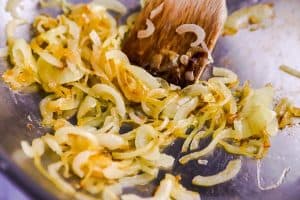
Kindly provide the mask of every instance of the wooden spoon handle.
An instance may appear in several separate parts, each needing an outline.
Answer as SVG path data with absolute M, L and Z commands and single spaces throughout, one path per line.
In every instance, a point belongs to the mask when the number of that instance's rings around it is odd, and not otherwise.
M 196 80 L 200 76 L 201 72 L 208 62 L 206 53 L 198 52 L 190 58 L 188 65 L 183 65 L 180 61 L 179 56 L 187 54 L 188 50 L 197 51 L 197 49 L 190 49 L 190 44 L 197 39 L 194 33 L 186 33 L 183 35 L 176 34 L 176 29 L 183 24 L 196 24 L 202 27 L 206 33 L 205 41 L 210 51 L 212 51 L 221 32 L 226 18 L 226 4 L 225 0 L 150 0 L 139 15 L 133 28 L 124 43 L 123 49 L 133 63 L 143 67 L 153 74 L 164 78 L 172 83 L 180 85 L 185 85 L 191 81 L 186 80 L 186 72 L 193 72 Z M 154 9 L 158 7 L 163 2 L 163 10 L 152 21 L 155 27 L 155 31 L 150 37 L 142 39 L 137 38 L 138 31 L 146 29 L 146 21 Z

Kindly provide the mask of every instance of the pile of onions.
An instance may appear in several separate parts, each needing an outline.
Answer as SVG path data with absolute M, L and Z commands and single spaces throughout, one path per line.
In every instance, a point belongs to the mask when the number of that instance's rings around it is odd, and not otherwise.
M 3 55 L 7 54 L 13 66 L 2 75 L 4 80 L 13 90 L 20 91 L 38 85 L 47 95 L 40 103 L 40 111 L 43 119 L 42 124 L 54 130 L 52 132 L 33 140 L 31 144 L 23 140 L 21 145 L 26 155 L 34 160 L 37 169 L 60 189 L 78 199 L 90 199 L 91 195 L 105 200 L 116 199 L 143 199 L 134 195 L 122 195 L 123 189 L 139 185 L 145 185 L 156 179 L 160 170 L 171 170 L 175 161 L 173 157 L 164 153 L 165 148 L 179 138 L 186 139 L 181 150 L 186 154 L 178 160 L 184 165 L 192 160 L 201 160 L 215 150 L 217 146 L 222 147 L 228 152 L 257 159 L 263 158 L 269 147 L 269 141 L 278 129 L 276 114 L 272 109 L 273 89 L 269 86 L 259 89 L 253 89 L 248 84 L 238 87 L 238 76 L 228 69 L 214 68 L 212 78 L 181 89 L 153 76 L 141 68 L 130 63 L 127 57 L 121 50 L 121 44 L 128 27 L 127 25 L 118 26 L 116 20 L 103 7 L 114 5 L 119 12 L 124 13 L 124 8 L 115 2 L 98 0 L 90 4 L 70 6 L 70 11 L 54 18 L 49 16 L 37 16 L 33 26 L 35 34 L 30 42 L 16 38 L 13 34 L 15 27 L 23 21 L 12 21 L 8 26 L 9 40 L 7 49 L 3 49 Z M 154 194 L 153 199 L 200 199 L 199 194 L 185 189 L 174 176 L 167 174 Z M 229 163 L 224 171 L 210 177 L 196 176 L 192 182 L 196 185 L 212 186 L 228 181 L 236 176 L 241 166 L 241 161 L 237 160 Z M 201 27 L 187 24 L 178 27 L 177 31 L 180 35 L 190 31 L 196 34 L 197 40 L 190 45 L 195 46 L 204 45 L 205 33 Z M 154 32 L 154 27 L 149 19 L 147 29 L 139 33 L 141 38 L 149 37 Z M 208 137 L 212 138 L 210 145 L 199 151 L 199 142 Z M 160 5 L 151 17 L 158 16 L 164 5 Z M 75 180 L 76 185 L 80 185 L 81 192 L 71 183 L 67 179 Z M 68 120 L 74 117 L 77 119 L 75 125 Z M 187 135 L 188 129 L 192 132 Z M 131 126 L 126 128 L 126 124 Z M 50 162 L 46 165 L 46 160 Z

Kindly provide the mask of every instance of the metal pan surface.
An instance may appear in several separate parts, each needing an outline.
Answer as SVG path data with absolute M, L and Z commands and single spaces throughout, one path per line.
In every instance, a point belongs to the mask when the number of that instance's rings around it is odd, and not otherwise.
M 242 7 L 261 2 L 271 2 L 275 4 L 276 17 L 266 28 L 251 32 L 247 30 L 242 30 L 236 35 L 232 37 L 222 37 L 219 41 L 214 53 L 215 59 L 215 65 L 229 68 L 238 74 L 242 82 L 249 80 L 254 87 L 259 87 L 271 82 L 277 91 L 277 97 L 288 97 L 296 103 L 300 103 L 300 80 L 280 71 L 279 66 L 283 64 L 300 69 L 300 0 L 270 0 L 266 1 L 252 0 L 227 0 L 229 12 Z M 196 162 L 192 162 L 186 166 L 176 164 L 173 170 L 174 174 L 181 174 L 183 184 L 189 188 L 200 192 L 203 200 L 230 199 L 234 200 L 243 199 L 267 199 L 278 200 L 285 199 L 289 200 L 300 199 L 300 128 L 296 126 L 282 131 L 272 139 L 272 146 L 268 155 L 263 161 L 262 168 L 262 185 L 269 185 L 277 181 L 284 168 L 289 167 L 291 168 L 284 182 L 279 188 L 268 191 L 262 191 L 258 188 L 256 178 L 256 161 L 244 158 L 241 172 L 232 181 L 210 188 L 195 187 L 190 184 L 192 177 L 199 174 L 204 175 L 210 175 L 222 170 L 233 157 L 220 149 L 216 150 L 209 158 L 209 166 L 199 166 Z M 31 161 L 25 158 L 20 148 L 20 140 L 30 140 L 46 132 L 39 124 L 40 118 L 37 105 L 41 98 L 39 94 L 16 94 L 10 91 L 4 83 L 0 80 L 0 170 L 10 178 L 35 199 L 70 199 L 59 191 L 36 170 Z M 9 14 L 4 11 L 6 0 L 0 0 L 0 46 L 5 46 L 5 25 L 9 19 Z M 23 18 L 32 19 L 38 13 L 37 0 L 24 0 L 25 10 L 22 14 Z M 131 12 L 138 10 L 139 0 L 122 0 Z M 132 189 L 138 193 L 150 193 L 157 182 L 150 186 Z M 178 153 L 182 142 L 180 140 L 167 150 L 174 155 Z M 17 33 L 23 37 L 30 38 L 30 26 L 26 26 Z M 9 65 L 6 61 L 0 60 L 0 76 Z M 31 130 L 25 128 L 29 121 L 33 126 Z

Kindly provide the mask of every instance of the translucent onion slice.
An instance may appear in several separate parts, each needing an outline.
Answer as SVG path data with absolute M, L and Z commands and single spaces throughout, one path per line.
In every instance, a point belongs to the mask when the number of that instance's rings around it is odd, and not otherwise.
M 176 121 L 184 119 L 186 119 L 191 112 L 195 110 L 195 109 L 198 105 L 199 99 L 196 97 L 192 99 L 183 105 L 179 107 L 179 108 L 174 117 L 175 122 Z
M 273 5 L 269 3 L 262 3 L 251 6 L 243 8 L 232 13 L 227 19 L 226 24 L 225 22 L 224 33 L 226 35 L 232 35 L 236 34 L 239 30 L 239 29 L 244 28 L 251 24 L 261 24 L 264 20 L 272 18 L 275 16 L 275 11 L 274 13 Z
M 300 78 L 300 71 L 285 65 L 281 65 L 280 67 L 280 71 L 281 69 L 282 71 L 287 73 L 288 74 L 298 78 Z
M 92 40 L 93 44 L 99 47 L 101 46 L 101 40 L 98 35 L 96 31 L 94 30 L 92 30 L 89 35 L 91 40 Z
M 172 175 L 168 174 L 166 174 L 165 179 L 171 180 L 173 183 L 173 187 L 171 193 L 171 197 L 175 199 L 173 200 L 201 200 L 200 195 L 196 192 L 190 191 L 183 187 L 180 183 L 178 179 Z
M 224 170 L 215 175 L 209 176 L 200 176 L 200 175 L 193 178 L 192 183 L 195 185 L 208 187 L 217 185 L 228 181 L 234 178 L 239 172 L 241 168 L 242 164 L 241 160 L 237 159 L 239 160 L 236 160 L 230 161 Z
M 148 125 L 141 125 L 143 126 L 138 127 L 136 131 L 135 144 L 135 146 L 137 149 L 142 148 L 144 147 L 156 137 L 158 133 L 157 132 L 152 126 Z
M 152 21 L 148 19 L 147 18 L 146 23 L 147 28 L 144 30 L 142 30 L 138 31 L 137 36 L 137 38 L 141 39 L 150 37 L 154 32 L 155 31 L 155 27 Z
M 207 135 L 206 133 L 208 132 L 205 131 L 199 131 L 193 138 L 193 139 L 190 146 L 190 150 L 192 150 L 192 151 L 197 149 L 199 146 L 200 141 L 203 137 Z
M 112 154 L 115 159 L 131 159 L 136 157 L 141 156 L 147 153 L 153 148 L 154 148 L 155 145 L 156 147 L 156 143 L 153 141 L 150 142 L 145 146 L 141 148 L 131 151 L 123 152 L 113 152 Z
M 191 132 L 185 140 L 182 146 L 181 152 L 187 152 L 191 143 L 193 140 L 193 138 L 199 133 L 196 131 L 192 131 L 194 132 Z
M 75 189 L 60 176 L 58 172 L 63 165 L 63 163 L 62 162 L 58 162 L 56 163 L 55 163 L 48 165 L 48 169 L 49 175 L 52 179 L 53 182 L 62 190 L 68 194 L 74 194 L 76 193 Z
M 179 162 L 182 164 L 185 164 L 191 160 L 197 159 L 201 157 L 206 155 L 214 150 L 216 146 L 219 142 L 220 141 L 225 138 L 229 137 L 232 131 L 231 129 L 225 129 L 216 135 L 211 142 L 207 147 L 200 151 L 197 151 L 186 155 L 181 158 L 180 158 Z
M 31 147 L 35 155 L 36 156 L 40 157 L 41 156 L 44 154 L 45 150 L 45 145 L 42 139 L 41 138 L 37 138 L 33 140 L 32 143 L 32 147 Z
M 69 126 L 68 127 L 64 127 L 57 130 L 55 133 L 56 136 L 62 136 L 75 135 L 88 139 L 93 145 L 98 146 L 98 141 L 97 137 L 93 134 L 82 128 Z
M 159 162 L 159 160 L 161 157 L 161 152 L 160 154 L 159 148 L 160 147 L 156 146 L 153 148 L 148 152 L 141 156 L 143 158 L 146 160 L 155 162 Z M 158 165 L 160 164 L 156 163 L 158 167 Z
M 200 159 L 197 161 L 199 165 L 207 165 L 208 164 L 208 160 L 202 160 Z
M 102 133 L 104 134 L 97 134 L 97 137 L 99 145 L 100 145 L 109 149 L 109 150 L 113 150 L 127 148 L 128 146 L 128 142 L 122 138 L 122 137 L 118 135 L 110 134 Z
M 103 175 L 108 179 L 119 179 L 124 177 L 125 175 L 126 177 L 126 170 L 124 169 L 125 170 L 119 169 L 119 168 L 117 163 L 113 162 L 111 165 L 104 169 L 103 170 Z
M 120 184 L 114 184 L 116 185 L 112 185 L 105 187 L 105 188 L 102 192 L 102 200 L 120 200 L 120 198 L 119 197 L 122 192 L 122 188 Z
M 30 67 L 35 73 L 37 70 L 36 62 L 33 56 L 32 51 L 30 47 L 24 39 L 18 39 L 14 40 L 11 52 L 11 57 L 12 61 L 16 66 L 25 67 Z
M 203 28 L 195 24 L 184 24 L 177 27 L 176 32 L 181 35 L 185 33 L 190 32 L 194 33 L 197 37 L 196 42 L 195 40 L 192 44 L 191 42 L 191 47 L 195 47 L 198 46 L 204 41 L 206 34 Z
M 26 141 L 21 141 L 21 145 L 22 149 L 26 156 L 30 157 L 28 158 L 33 158 L 35 154 L 32 148 L 28 142 Z
M 169 200 L 174 184 L 171 180 L 165 178 L 163 181 L 161 181 L 159 186 L 156 191 L 154 197 L 155 195 L 155 199 L 164 200 Z
M 161 155 L 160 153 L 160 157 L 156 162 L 156 163 L 159 168 L 164 170 L 168 170 L 172 169 L 173 166 L 175 161 L 175 158 L 169 155 L 162 153 Z
M 124 101 L 122 95 L 114 88 L 110 86 L 103 84 L 96 84 L 96 85 L 92 87 L 92 91 L 95 95 L 95 96 L 99 97 L 113 101 L 116 105 L 117 110 L 119 114 L 122 118 L 124 118 L 126 114 L 126 109 Z
M 90 96 L 86 96 L 84 100 L 82 101 L 79 109 L 77 113 L 77 119 L 79 119 L 83 117 L 90 111 L 97 106 L 97 100 L 94 98 Z
M 48 146 L 51 150 L 59 155 L 63 154 L 62 153 L 62 149 L 58 143 L 55 139 L 54 136 L 53 136 L 49 134 L 48 134 L 43 137 L 42 138 L 43 140 Z
M 127 195 L 122 195 L 121 199 L 124 200 L 153 200 L 153 198 L 143 198 L 133 194 L 125 194 Z
M 232 84 L 237 82 L 238 80 L 238 78 L 236 74 L 230 70 L 229 70 L 225 68 L 214 67 L 213 70 L 213 76 L 215 76 L 216 77 L 210 79 L 213 80 L 218 80 L 224 83 L 225 84 Z
M 118 50 L 109 50 L 111 51 L 107 51 L 105 55 L 108 60 L 119 61 L 121 61 L 127 64 L 129 64 L 130 63 L 128 58 L 122 51 Z
M 145 85 L 151 89 L 156 89 L 161 87 L 161 85 L 158 80 L 145 70 L 142 68 L 137 66 L 131 65 L 129 65 L 125 68 L 129 69 L 127 70 L 132 73 L 137 79 L 142 81 Z
M 120 2 L 121 1 L 115 0 L 94 0 L 90 3 L 100 5 L 106 8 L 107 9 L 117 12 L 123 15 L 127 13 L 127 7 Z
M 49 53 L 47 52 L 40 52 L 38 53 L 40 57 L 48 63 L 58 68 L 63 68 L 64 66 L 62 62 L 58 59 Z
M 81 166 L 88 162 L 90 156 L 97 154 L 97 151 L 91 151 L 87 150 L 87 151 L 80 152 L 73 160 L 72 165 L 73 172 L 81 178 L 85 177 L 84 176 L 84 172 L 83 172 L 81 167 L 83 167 Z
M 38 69 L 38 73 L 40 78 L 43 83 L 47 85 L 50 84 L 56 84 L 58 85 L 73 82 L 81 79 L 84 75 L 84 73 L 80 70 L 79 69 L 75 72 L 71 70 L 71 69 L 67 67 L 68 68 L 59 69 L 50 64 L 43 59 L 41 58 L 39 58 L 37 62 Z
M 119 183 L 124 187 L 130 187 L 138 185 L 145 185 L 154 180 L 155 178 L 155 177 L 148 174 L 139 174 L 141 175 L 129 176 L 131 177 L 126 177 L 119 179 Z
M 160 5 L 153 10 L 151 11 L 150 16 L 151 21 L 152 20 L 162 12 L 164 8 L 164 3 L 161 3 Z
M 257 163 L 257 184 L 260 190 L 265 191 L 266 191 L 278 188 L 283 182 L 285 178 L 290 170 L 290 168 L 285 168 L 282 173 L 278 180 L 277 181 L 277 182 L 268 186 L 262 186 L 261 179 L 261 167 L 262 163 L 261 160 L 258 160 Z
M 17 10 L 18 9 L 20 5 L 19 5 L 21 2 L 21 0 L 8 0 L 5 8 L 6 11 L 11 13 L 11 14 L 13 18 L 20 18 L 19 14 Z

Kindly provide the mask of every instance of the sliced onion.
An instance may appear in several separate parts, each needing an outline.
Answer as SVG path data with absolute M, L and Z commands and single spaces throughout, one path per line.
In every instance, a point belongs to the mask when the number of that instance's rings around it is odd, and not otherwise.
M 60 176 L 58 172 L 59 170 L 63 165 L 63 163 L 62 162 L 58 162 L 53 164 L 48 165 L 48 169 L 49 175 L 52 179 L 53 182 L 61 189 L 65 192 L 69 194 L 74 194 L 76 193 L 75 189 Z
M 151 89 L 156 89 L 161 87 L 161 85 L 158 80 L 145 70 L 143 68 L 136 66 L 132 65 L 128 65 L 130 66 L 127 66 L 128 71 L 130 71 L 137 79 L 142 81 L 145 85 Z
M 98 200 L 98 198 L 94 198 L 93 196 L 88 195 L 84 193 L 76 192 L 74 195 L 75 199 L 80 200 Z
M 41 138 L 37 138 L 33 140 L 32 143 L 32 147 L 31 147 L 35 155 L 36 156 L 40 157 L 41 156 L 44 154 L 45 150 L 45 146 L 43 140 Z
M 169 199 L 171 195 L 172 189 L 174 185 L 172 181 L 168 179 L 164 179 L 160 184 L 158 188 L 155 193 L 155 199 L 166 200 L 168 200 Z
M 46 135 L 42 138 L 47 145 L 48 145 L 50 149 L 59 155 L 63 154 L 62 153 L 62 149 L 58 143 L 52 135 L 46 134 L 48 135 Z
M 145 8 L 144 7 L 147 2 L 147 0 L 140 0 L 140 1 L 141 8 Z
M 193 138 L 193 139 L 190 146 L 190 150 L 196 150 L 199 146 L 200 140 L 206 135 L 206 131 L 199 131 Z
M 262 186 L 261 179 L 261 160 L 257 160 L 257 184 L 260 190 L 265 191 L 275 189 L 279 187 L 283 182 L 285 178 L 290 170 L 290 168 L 285 168 L 282 173 L 278 180 L 277 181 L 277 182 L 268 186 Z
M 193 178 L 192 183 L 195 185 L 208 187 L 210 186 L 214 186 L 228 181 L 234 178 L 239 172 L 241 168 L 242 164 L 241 160 L 237 159 L 239 160 L 236 160 L 230 161 L 224 170 L 215 175 L 209 176 L 201 176 L 199 175 Z
M 69 8 L 72 4 L 67 1 L 69 0 L 39 0 L 39 2 L 42 8 L 61 8 L 66 14 L 69 10 Z
M 120 2 L 121 1 L 115 0 L 94 0 L 90 3 L 95 4 L 97 4 L 102 6 L 106 8 L 107 9 L 118 12 L 119 13 L 123 15 L 127 13 L 127 7 Z
M 58 68 L 51 65 L 41 58 L 39 58 L 37 62 L 38 69 L 38 73 L 40 78 L 43 83 L 47 85 L 50 84 L 56 84 L 58 85 L 73 82 L 81 79 L 84 75 L 84 73 L 80 70 L 75 71 L 77 72 L 72 71 L 68 66 L 68 68 L 58 69 Z
M 121 199 L 119 197 L 122 192 L 122 188 L 121 185 L 117 184 L 115 185 L 107 186 L 102 192 L 102 200 L 117 200 Z
M 67 18 L 63 18 L 63 19 L 68 27 L 69 30 L 68 31 L 73 37 L 74 40 L 77 41 L 80 39 L 81 29 L 75 22 Z
M 91 40 L 92 40 L 93 44 L 99 47 L 101 46 L 101 40 L 98 35 L 96 31 L 94 30 L 92 30 L 89 35 Z
M 199 83 L 200 84 L 195 84 L 188 86 L 182 90 L 182 92 L 185 96 L 186 95 L 194 97 L 197 96 L 201 96 L 204 101 L 207 102 L 214 102 L 216 101 L 213 95 L 210 91 L 208 87 L 204 85 Z
M 181 64 L 186 65 L 188 65 L 189 61 L 189 57 L 186 55 L 182 55 L 181 54 L 180 59 Z
M 30 47 L 24 39 L 16 39 L 13 44 L 11 52 L 11 58 L 13 62 L 16 66 L 24 67 L 26 66 L 30 67 L 35 73 L 37 70 L 37 66 Z
M 274 93 L 274 89 L 271 87 L 266 87 L 254 91 L 254 93 L 250 96 L 248 98 L 240 114 L 240 118 L 242 121 L 242 132 L 244 139 L 252 135 L 259 135 L 267 133 L 271 136 L 276 135 L 278 130 L 278 124 L 275 111 L 271 110 L 272 105 L 272 101 Z
M 141 156 L 141 157 L 148 161 L 156 162 L 157 167 L 160 164 L 158 164 L 160 157 L 161 159 L 161 154 L 159 150 L 159 147 L 158 146 L 154 146 L 150 151 Z M 157 169 L 151 169 L 153 170 L 149 170 L 147 171 L 152 171 L 154 170 L 155 172 L 155 173 L 150 173 L 148 174 L 154 175 L 156 174 L 156 170 Z M 145 172 L 147 172 L 146 170 Z
M 72 165 L 73 172 L 81 178 L 85 177 L 84 176 L 84 173 L 81 168 L 82 166 L 83 165 L 88 162 L 90 156 L 92 156 L 98 153 L 95 151 L 91 151 L 87 150 L 89 151 L 84 151 L 79 153 L 73 160 Z
M 185 140 L 182 146 L 181 152 L 187 152 L 192 141 L 196 134 L 197 136 L 198 132 L 196 131 L 192 131 L 194 132 L 191 132 Z
M 208 160 L 202 160 L 200 159 L 197 161 L 199 165 L 207 165 L 208 164 Z
M 184 119 L 186 119 L 191 112 L 198 106 L 199 99 L 196 97 L 192 99 L 191 100 L 180 107 L 179 108 L 174 117 L 175 122 L 176 121 Z
M 80 136 L 89 140 L 93 145 L 98 146 L 98 141 L 97 137 L 93 134 L 82 128 L 69 126 L 70 127 L 65 127 L 58 129 L 55 133 L 55 135 L 59 136 L 70 135 L 76 135 Z
M 194 33 L 197 37 L 197 40 L 192 43 L 191 42 L 191 47 L 195 47 L 198 46 L 204 41 L 206 34 L 203 28 L 195 24 L 184 24 L 177 27 L 176 32 L 181 35 L 185 33 L 190 32 Z
M 224 130 L 216 135 L 216 136 L 207 147 L 202 150 L 191 153 L 186 155 L 181 158 L 180 158 L 179 162 L 182 164 L 185 164 L 191 160 L 198 159 L 198 158 L 203 156 L 206 155 L 214 150 L 216 146 L 219 142 L 221 140 L 227 137 L 231 134 L 232 130 L 230 129 L 226 129 Z
M 145 146 L 141 148 L 137 149 L 133 151 L 123 152 L 113 152 L 112 154 L 115 159 L 131 159 L 136 157 L 141 156 L 147 153 L 156 145 L 153 141 L 149 143 Z
M 148 125 L 141 125 L 136 131 L 135 146 L 137 149 L 145 147 L 150 142 L 157 136 L 157 132 L 156 131 L 152 126 Z
M 129 112 L 129 116 L 130 118 L 134 123 L 142 125 L 143 124 L 146 122 L 146 118 L 142 118 L 137 115 L 134 111 L 130 111 L 132 112 Z
M 150 37 L 154 32 L 155 31 L 155 27 L 152 21 L 148 19 L 147 18 L 146 23 L 147 28 L 144 30 L 142 30 L 138 31 L 137 36 L 137 38 L 141 39 Z
M 123 195 L 122 195 L 121 199 L 124 200 L 169 200 L 171 196 L 172 188 L 173 190 L 174 185 L 173 181 L 168 178 L 165 178 L 165 179 L 161 181 L 159 186 L 156 191 L 154 197 L 150 198 L 143 198 L 136 195 L 131 194 Z
M 244 28 L 251 24 L 261 24 L 264 20 L 272 18 L 275 16 L 275 12 L 272 4 L 268 3 L 261 3 L 248 7 L 243 8 L 234 12 L 228 17 L 224 27 L 224 35 L 232 35 L 236 34 L 239 30 L 239 29 Z
M 40 52 L 38 53 L 40 57 L 48 63 L 58 68 L 63 68 L 64 66 L 62 62 L 58 59 L 49 53 L 47 52 Z
M 124 200 L 152 200 L 152 198 L 143 198 L 133 194 L 125 194 L 127 195 L 122 195 L 121 199 Z
M 285 65 L 281 65 L 280 67 L 280 71 L 281 70 L 285 72 L 290 75 L 294 76 L 298 78 L 300 78 L 300 71 Z
M 98 97 L 99 97 L 113 101 L 116 105 L 117 110 L 119 114 L 122 118 L 124 118 L 126 114 L 126 109 L 125 104 L 123 98 L 119 92 L 117 90 L 110 86 L 103 84 L 97 84 L 91 88 L 94 94 Z
M 126 176 L 126 170 L 119 169 L 118 164 L 114 162 L 111 165 L 104 169 L 103 170 L 103 175 L 108 179 L 119 179 L 125 176 Z
M 106 57 L 108 60 L 121 61 L 125 62 L 126 64 L 129 63 L 129 60 L 127 56 L 122 51 L 118 50 L 111 50 L 105 53 Z
M 11 13 L 12 17 L 15 18 L 20 18 L 19 14 L 17 10 L 19 7 L 19 5 L 22 0 L 8 0 L 5 8 L 6 11 Z
M 128 177 L 121 178 L 119 181 L 122 186 L 125 187 L 130 187 L 138 185 L 145 185 L 152 181 L 152 180 L 156 178 L 148 174 L 143 174 L 139 175 Z
M 163 153 L 159 155 L 161 156 L 160 157 L 158 161 L 157 159 L 157 166 L 161 169 L 165 170 L 169 170 L 172 169 L 173 166 L 175 161 L 175 158 L 169 155 Z
M 86 96 L 84 100 L 82 101 L 79 109 L 77 113 L 77 119 L 84 117 L 89 111 L 97 106 L 97 100 L 94 98 L 90 96 Z
M 210 79 L 213 80 L 219 80 L 223 82 L 225 84 L 232 84 L 237 82 L 238 80 L 238 79 L 237 75 L 230 70 L 224 68 L 214 67 L 213 70 L 213 75 L 216 77 Z
M 162 12 L 164 8 L 164 3 L 161 3 L 160 5 L 153 10 L 151 11 L 150 16 L 151 21 L 152 20 Z
M 169 124 L 170 120 L 169 118 L 165 117 L 163 121 L 160 126 L 156 128 L 159 132 L 160 131 L 164 130 L 167 126 Z
M 168 174 L 166 174 L 165 179 L 167 179 L 173 182 L 173 187 L 171 193 L 171 197 L 175 198 L 173 199 L 176 200 L 201 200 L 200 195 L 196 192 L 190 191 L 185 188 L 180 184 L 178 179 L 172 175 Z
M 98 141 L 99 145 L 100 145 L 109 149 L 109 150 L 113 150 L 120 149 L 128 147 L 128 142 L 126 141 L 120 136 L 112 134 L 108 134 L 102 133 L 104 134 L 97 134 Z
M 28 142 L 26 141 L 21 141 L 21 145 L 22 149 L 26 156 L 30 157 L 28 158 L 33 158 L 35 154 L 32 148 Z

